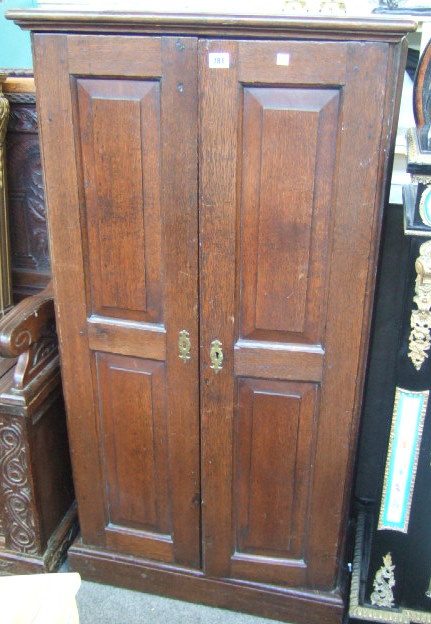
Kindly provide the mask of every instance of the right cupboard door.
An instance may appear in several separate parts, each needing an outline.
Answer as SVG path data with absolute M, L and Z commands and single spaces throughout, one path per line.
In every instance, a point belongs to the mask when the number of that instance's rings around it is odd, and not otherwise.
M 389 56 L 386 43 L 240 41 L 200 41 L 200 155 L 201 317 L 203 564 L 208 575 L 331 590 L 335 586 L 350 468 L 351 440 L 355 427 L 365 349 L 363 338 L 368 323 L 370 266 L 374 260 L 376 223 L 381 196 L 376 191 L 382 176 L 381 141 L 386 147 L 388 128 L 384 128 L 385 86 Z

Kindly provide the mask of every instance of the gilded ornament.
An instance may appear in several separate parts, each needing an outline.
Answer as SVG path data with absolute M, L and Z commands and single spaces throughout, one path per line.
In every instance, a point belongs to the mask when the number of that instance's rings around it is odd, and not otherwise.
M 6 181 L 5 144 L 5 140 L 9 116 L 9 102 L 2 92 L 2 84 L 6 78 L 6 74 L 0 73 L 0 317 L 12 306 L 11 276 L 9 230 L 7 204 Z
M 380 607 L 392 608 L 394 605 L 394 598 L 392 589 L 395 585 L 395 578 L 394 574 L 395 566 L 392 562 L 391 554 L 387 553 L 383 558 L 383 564 L 377 572 L 373 583 L 374 591 L 371 595 L 371 604 Z
M 411 318 L 411 330 L 409 340 L 409 351 L 408 355 L 417 371 L 421 369 L 423 363 L 428 356 L 428 352 L 431 346 L 431 314 L 430 310 L 431 306 L 431 241 L 427 241 L 420 246 L 419 255 L 415 263 L 415 267 L 417 274 L 415 286 L 415 295 L 413 300 L 416 304 L 418 309 L 412 311 Z
M 411 624 L 411 622 L 418 624 L 431 624 L 431 613 L 412 609 L 405 609 L 398 607 L 395 609 L 386 609 L 382 610 L 380 607 L 361 604 L 361 592 L 362 580 L 361 567 L 363 560 L 363 556 L 365 545 L 366 526 L 369 522 L 367 516 L 364 512 L 360 512 L 358 517 L 354 551 L 353 569 L 352 574 L 350 590 L 349 611 L 349 616 L 354 619 L 363 620 L 374 622 L 382 622 L 390 624 Z
M 9 104 L 8 100 L 7 100 L 0 91 L 0 194 L 4 187 L 5 158 L 5 138 L 7 129 L 9 114 Z
M 418 140 L 417 132 L 415 127 L 408 129 L 406 134 L 407 142 L 407 146 L 408 160 L 409 164 L 417 164 L 421 165 L 426 164 L 431 164 L 431 154 L 427 153 L 421 151 Z
M 431 184 L 431 176 L 421 175 L 416 174 L 412 174 L 412 180 L 414 183 Z

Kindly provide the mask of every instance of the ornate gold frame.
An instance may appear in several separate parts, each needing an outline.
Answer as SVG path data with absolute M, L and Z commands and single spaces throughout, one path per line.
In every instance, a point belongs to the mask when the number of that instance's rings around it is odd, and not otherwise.
M 9 227 L 7 205 L 6 165 L 5 152 L 5 144 L 6 134 L 9 116 L 9 101 L 4 95 L 2 89 L 2 84 L 7 77 L 5 73 L 0 73 L 0 318 L 12 307 L 11 267 L 10 252 Z
M 407 155 L 409 164 L 426 165 L 431 165 L 431 155 L 420 151 L 416 127 L 408 128 L 406 135 L 407 143 Z M 431 183 L 431 175 L 416 174 L 412 174 L 413 181 L 418 183 L 429 184 Z
M 429 391 L 412 391 L 398 387 L 396 387 L 389 442 L 384 477 L 384 482 L 381 500 L 381 506 L 378 524 L 378 530 L 396 530 L 403 533 L 407 533 L 416 475 L 422 436 L 426 412 L 428 403 Z M 412 479 L 409 494 L 407 501 L 407 505 L 405 521 L 403 529 L 392 529 L 384 524 L 383 519 L 383 512 L 384 502 L 388 491 L 389 479 L 390 462 L 394 444 L 396 424 L 396 419 L 401 392 L 412 395 L 422 396 L 423 400 L 422 409 L 419 417 L 418 434 L 416 447 L 414 452 L 414 456 L 412 474 Z

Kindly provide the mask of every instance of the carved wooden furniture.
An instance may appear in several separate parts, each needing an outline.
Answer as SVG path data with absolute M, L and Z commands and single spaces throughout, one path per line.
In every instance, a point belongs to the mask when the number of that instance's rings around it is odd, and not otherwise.
M 0 574 L 23 573 L 56 570 L 77 531 L 77 518 L 71 473 L 60 376 L 52 294 L 48 289 L 23 301 L 6 314 L 0 325 Z
M 341 572 L 345 518 L 361 394 L 384 187 L 405 56 L 404 33 L 414 26 L 409 22 L 314 20 L 257 17 L 19 12 L 8 13 L 23 27 L 33 29 L 36 80 L 64 382 L 82 536 L 70 551 L 70 562 L 84 577 L 268 616 L 291 622 L 332 623 L 342 620 Z
M 4 87 L 4 92 L 10 106 L 10 114 L 7 133 L 7 158 L 8 200 L 11 240 L 11 250 L 12 288 L 14 301 L 18 301 L 24 297 L 42 290 L 50 280 L 50 267 L 44 193 L 43 189 L 36 103 L 32 73 L 28 71 L 9 72 Z

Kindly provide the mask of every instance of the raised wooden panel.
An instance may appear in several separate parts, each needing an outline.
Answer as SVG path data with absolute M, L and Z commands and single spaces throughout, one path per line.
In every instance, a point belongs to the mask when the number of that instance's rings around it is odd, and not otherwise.
M 322 329 L 324 318 L 324 264 L 329 234 L 328 230 L 332 184 L 334 173 L 339 102 L 339 90 L 266 87 L 245 87 L 244 92 L 243 117 L 244 121 L 241 214 L 241 271 L 242 293 L 240 305 L 241 315 L 240 336 L 262 340 L 318 342 L 322 340 Z
M 245 573 L 247 577 L 277 580 L 292 580 L 287 569 L 291 566 L 295 568 L 295 576 L 298 569 L 305 569 L 308 495 L 312 472 L 311 454 L 313 443 L 313 425 L 316 403 L 317 388 L 315 384 L 253 379 L 238 379 L 238 406 L 235 431 L 235 454 L 234 497 L 236 544 L 233 572 L 240 564 L 243 576 L 245 567 L 237 562 L 253 563 L 250 571 Z M 277 574 L 266 569 L 274 565 L 278 568 Z
M 165 395 L 165 368 L 163 363 L 122 356 L 97 353 L 97 364 L 101 439 L 106 480 L 106 507 L 107 521 L 112 524 L 154 533 L 169 534 L 171 530 L 168 495 L 167 425 Z
M 158 81 L 141 81 L 106 79 L 83 79 L 77 79 L 77 93 L 84 196 L 89 249 L 89 278 L 93 312 L 102 315 L 154 322 L 161 320 L 161 234 L 160 211 L 160 90 Z

